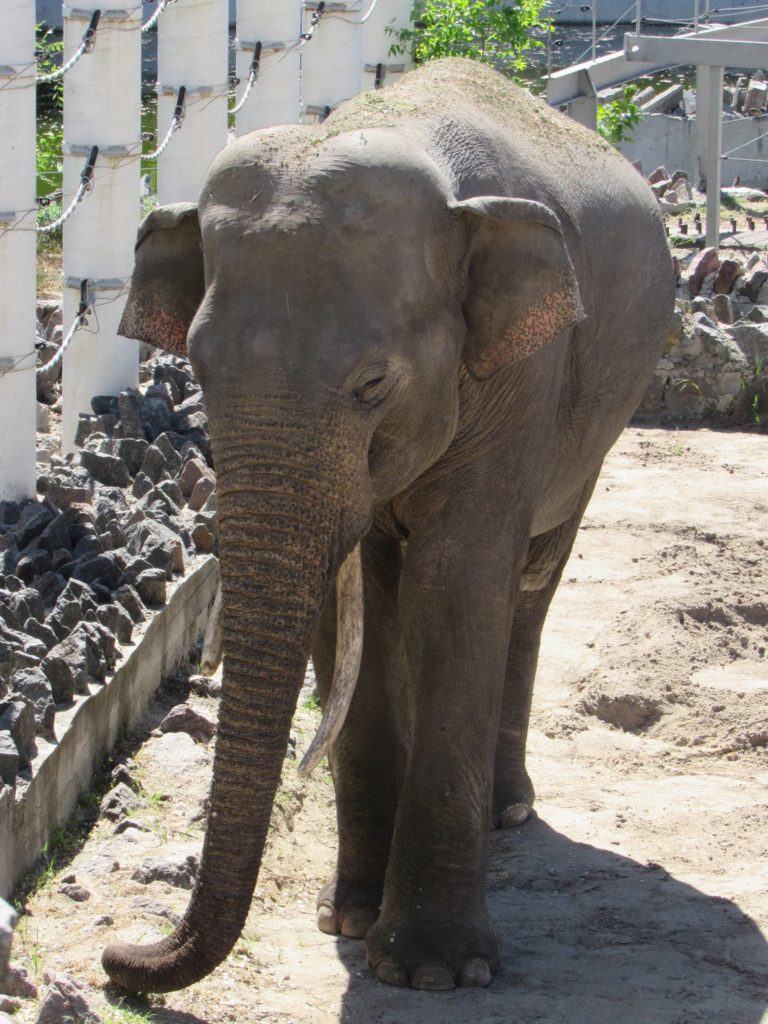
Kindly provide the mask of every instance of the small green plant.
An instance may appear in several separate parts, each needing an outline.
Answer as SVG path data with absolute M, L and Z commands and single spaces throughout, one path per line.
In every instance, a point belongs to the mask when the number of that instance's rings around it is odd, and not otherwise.
M 638 106 L 632 99 L 638 88 L 632 84 L 624 87 L 622 95 L 614 100 L 598 106 L 597 115 L 597 129 L 599 134 L 609 142 L 615 145 L 623 141 L 631 141 L 630 131 L 641 122 L 642 115 Z
M 410 54 L 417 65 L 447 56 L 460 56 L 491 64 L 504 73 L 520 72 L 529 64 L 525 51 L 543 46 L 542 40 L 531 38 L 531 30 L 545 30 L 547 25 L 538 18 L 545 0 L 521 0 L 514 4 L 491 2 L 487 0 L 415 0 L 410 19 L 413 27 L 389 30 L 396 40 L 389 49 L 392 55 Z
M 313 711 L 319 711 L 320 707 L 316 693 L 312 692 L 304 699 L 303 705 L 305 709 Z

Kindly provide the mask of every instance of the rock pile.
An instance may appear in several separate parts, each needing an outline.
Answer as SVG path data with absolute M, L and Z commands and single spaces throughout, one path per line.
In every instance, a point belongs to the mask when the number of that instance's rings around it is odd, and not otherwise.
M 716 417 L 727 418 L 731 423 L 761 426 L 768 422 L 768 280 L 768 265 L 763 256 L 755 253 L 745 260 L 743 253 L 721 251 L 719 256 L 714 248 L 707 248 L 693 254 L 685 268 L 677 261 L 678 287 L 674 328 L 668 340 L 667 350 L 657 366 L 654 379 L 640 407 L 639 416 L 687 421 Z
M 18 776 L 28 774 L 39 737 L 55 742 L 57 711 L 102 683 L 115 664 L 119 645 L 130 642 L 134 627 L 166 600 L 166 583 L 184 572 L 188 558 L 215 551 L 217 533 L 215 481 L 202 395 L 186 362 L 164 354 L 142 367 L 146 382 L 142 390 L 128 389 L 116 397 L 94 397 L 93 414 L 81 417 L 77 434 L 78 452 L 64 456 L 52 454 L 40 468 L 37 485 L 42 501 L 0 502 L 0 786 L 15 787 Z

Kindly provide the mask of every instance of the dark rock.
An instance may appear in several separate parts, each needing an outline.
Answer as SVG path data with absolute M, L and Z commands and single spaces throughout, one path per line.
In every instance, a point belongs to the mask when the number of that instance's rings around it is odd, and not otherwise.
M 191 675 L 188 681 L 190 690 L 202 696 L 215 698 L 220 696 L 222 687 L 220 681 L 211 677 L 203 675 Z
M 115 447 L 115 455 L 123 461 L 129 473 L 134 476 L 139 472 L 148 447 L 148 443 L 145 438 L 124 437 L 117 441 Z
M 66 587 L 66 579 L 59 573 L 54 571 L 45 574 L 37 579 L 37 586 L 38 592 L 46 607 L 50 607 L 54 605 L 59 596 Z M 54 556 L 53 563 L 55 569 L 56 567 L 56 556 Z M 70 557 L 67 561 L 72 561 Z
M 163 494 L 163 496 L 175 506 L 174 515 L 184 506 L 184 499 L 178 484 L 173 480 L 170 479 L 161 481 L 156 488 Z
M 64 512 L 74 507 L 90 504 L 93 499 L 92 489 L 88 486 L 81 486 L 61 481 L 52 481 L 47 490 L 47 498 Z
M 71 1024 L 101 1024 L 101 1019 L 89 1004 L 85 989 L 78 983 L 63 973 L 57 973 L 52 976 L 39 1008 L 35 1024 Z
M 7 501 L 0 501 L 0 525 L 5 526 L 13 526 L 18 522 L 21 514 L 21 508 L 18 502 L 5 500 Z
M 86 556 L 91 557 L 103 553 L 103 546 L 99 538 L 98 531 L 94 528 L 80 538 L 74 546 L 72 550 L 74 560 L 78 561 Z
M 97 620 L 109 630 L 117 639 L 119 643 L 124 644 L 129 643 L 132 637 L 133 623 L 131 618 L 121 605 L 109 603 L 100 607 L 97 612 Z
M 183 704 L 173 707 L 159 725 L 159 730 L 164 733 L 171 732 L 182 732 L 186 733 L 196 740 L 203 742 L 209 742 L 215 733 L 216 726 L 214 721 L 188 705 Z
M 178 476 L 178 483 L 181 491 L 184 497 L 189 497 L 195 485 L 200 478 L 209 472 L 208 468 L 204 461 L 194 456 L 185 461 Z
M 95 582 L 100 583 L 110 591 L 116 589 L 122 574 L 122 569 L 111 552 L 81 559 L 76 564 L 70 579 L 79 580 L 90 585 Z
M 145 438 L 145 434 L 142 419 L 142 412 L 144 401 L 142 395 L 136 389 L 127 389 L 118 395 L 118 408 L 121 424 L 123 437 Z
M 155 487 L 140 500 L 140 506 L 148 513 L 151 519 L 153 510 L 159 511 L 163 517 L 170 517 L 178 513 L 179 509 L 169 497 L 157 487 Z
M 135 589 L 146 606 L 163 606 L 166 602 L 166 574 L 162 569 L 152 568 L 141 573 L 135 582 Z
M 64 882 L 57 887 L 59 892 L 76 902 L 85 902 L 91 898 L 91 893 L 86 888 L 79 884 L 71 882 Z
M 56 644 L 58 639 L 52 629 L 43 622 L 31 617 L 25 623 L 23 627 L 24 633 L 42 642 L 49 651 Z
M 51 685 L 43 670 L 38 667 L 20 669 L 14 673 L 9 681 L 10 689 L 32 704 L 35 720 L 37 734 L 51 740 L 55 740 L 54 728 L 55 710 Z
M 185 889 L 192 889 L 198 868 L 198 860 L 196 856 L 191 855 L 179 862 L 174 862 L 154 860 L 145 860 L 140 867 L 135 870 L 131 878 L 143 884 L 148 884 L 154 881 L 163 881 L 173 886 Z
M 716 294 L 729 294 L 733 288 L 734 284 L 743 271 L 743 265 L 738 261 L 731 259 L 723 259 L 717 272 L 714 284 L 713 289 Z
M 165 454 L 161 450 L 157 445 L 151 444 L 147 449 L 141 468 L 141 473 L 155 484 L 168 475 L 169 471 Z
M 141 471 L 136 476 L 132 488 L 132 493 L 134 497 L 141 498 L 153 490 L 154 486 L 153 481 Z
M 194 511 L 198 511 L 202 509 L 208 499 L 215 490 L 215 480 L 209 469 L 207 474 L 201 477 L 194 486 L 189 498 L 188 503 L 189 508 Z
M 173 382 L 178 389 L 179 397 L 176 401 L 180 401 L 185 392 L 186 386 L 193 383 L 193 377 L 188 365 L 181 365 L 177 363 L 167 362 L 163 362 L 156 365 L 154 371 L 154 381 L 158 383 L 164 380 L 169 380 Z
M 762 287 L 768 279 L 768 265 L 760 260 L 748 270 L 744 277 L 744 281 L 740 288 L 740 292 L 746 296 L 751 302 L 757 302 L 760 291 Z
M 139 796 L 123 783 L 119 783 L 105 795 L 100 804 L 100 811 L 102 815 L 110 820 L 115 821 L 126 817 L 131 810 L 141 805 L 142 801 Z
M 109 486 L 126 487 L 131 483 L 131 475 L 125 464 L 119 457 L 103 452 L 83 450 L 80 453 L 80 462 L 98 482 Z
M 16 778 L 19 768 L 20 758 L 16 745 L 10 733 L 11 732 L 0 732 L 0 779 L 4 784 L 14 788 L 16 783 Z
M 705 277 L 719 270 L 720 262 L 716 247 L 709 247 L 702 250 L 694 257 L 689 266 L 687 277 L 687 286 L 689 294 L 693 297 L 698 295 Z
M 18 700 L 12 700 L 5 708 L 0 716 L 0 731 L 10 733 L 19 755 L 19 769 L 23 770 L 29 766 L 36 751 L 35 741 L 36 735 L 36 726 L 33 707 L 28 701 Z
M 34 578 L 50 571 L 52 567 L 51 555 L 47 550 L 39 549 L 23 555 L 19 560 L 16 567 L 16 575 L 26 583 L 32 583 Z
M 93 923 L 93 927 L 110 926 L 114 924 L 114 918 L 108 914 L 104 914 L 94 919 Z
M 172 426 L 172 415 L 165 401 L 155 398 L 146 398 L 142 413 L 142 419 L 146 437 L 153 439 L 165 432 Z
M 163 381 L 162 382 L 151 384 L 145 391 L 145 401 L 150 400 L 158 400 L 163 402 L 166 406 L 169 412 L 173 411 L 174 407 L 177 403 L 174 399 L 173 395 L 174 389 L 170 381 Z M 177 394 L 179 389 L 175 389 Z
M 36 619 L 40 622 L 44 622 L 45 614 L 44 604 L 36 588 L 25 587 L 15 595 L 17 602 L 21 620 L 25 622 L 27 618 L 32 617 Z M 24 604 L 30 615 L 23 615 Z
M 17 545 L 21 551 L 35 538 L 41 534 L 45 528 L 54 518 L 54 513 L 43 504 L 31 502 L 22 507 L 21 513 L 14 530 Z
M 153 565 L 146 558 L 141 555 L 137 555 L 129 560 L 123 572 L 121 579 L 121 584 L 128 584 L 133 585 L 140 574 L 148 569 L 153 568 Z
M 73 697 L 75 690 L 75 679 L 70 662 L 62 650 L 63 645 L 68 644 L 66 652 L 70 657 L 74 648 L 79 655 L 82 650 L 68 639 L 61 645 L 57 645 L 52 650 L 43 660 L 40 666 L 50 684 L 54 702 L 60 704 L 69 702 Z M 78 657 L 78 673 L 83 672 L 81 663 Z M 82 688 L 77 692 L 83 692 Z
M 17 963 L 13 962 L 9 964 L 5 979 L 3 990 L 6 994 L 16 997 L 27 999 L 33 999 L 37 997 L 38 992 L 36 987 L 29 978 L 28 972 Z
M 172 416 L 172 425 L 174 430 L 183 434 L 187 434 L 193 432 L 206 433 L 208 429 L 207 417 L 202 407 L 202 403 L 195 403 L 187 408 L 182 407 Z
M 154 446 L 158 448 L 164 457 L 167 471 L 174 477 L 179 471 L 182 464 L 182 458 L 173 442 L 180 435 L 173 435 L 166 432 L 157 436 L 154 442 Z
M 134 624 L 144 621 L 145 617 L 143 606 L 139 595 L 132 585 L 124 584 L 119 587 L 113 596 L 115 601 L 121 605 L 127 612 Z
M 208 554 L 213 552 L 215 543 L 213 535 L 206 525 L 202 523 L 198 523 L 194 528 L 192 532 L 192 540 L 197 551 L 202 554 Z
M 115 427 L 116 417 L 112 415 L 103 415 L 91 416 L 87 414 L 80 414 L 75 436 L 75 445 L 80 449 L 97 434 L 105 436 L 111 435 Z
M 127 764 L 121 763 L 116 766 L 111 773 L 111 780 L 114 787 L 121 783 L 136 792 L 139 784 L 133 777 Z
M 116 396 L 106 395 L 101 396 L 94 396 L 91 400 L 91 407 L 95 415 L 109 415 L 117 417 L 118 413 L 118 404 Z
M 88 694 L 88 675 L 86 667 L 86 659 L 85 640 L 82 636 L 70 634 L 52 649 L 42 662 L 41 667 L 50 681 L 55 701 L 59 703 L 71 699 L 72 693 Z

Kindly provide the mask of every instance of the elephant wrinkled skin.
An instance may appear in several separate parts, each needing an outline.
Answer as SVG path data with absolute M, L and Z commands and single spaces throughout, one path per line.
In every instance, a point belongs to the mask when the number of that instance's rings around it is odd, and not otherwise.
M 128 989 L 162 991 L 185 986 L 209 973 L 230 952 L 248 913 L 295 703 L 310 652 L 327 702 L 336 646 L 335 576 L 350 551 L 361 542 L 364 616 L 361 670 L 348 715 L 331 753 L 339 829 L 338 869 L 319 897 L 318 926 L 326 932 L 364 938 L 371 967 L 384 982 L 430 989 L 485 985 L 500 965 L 501 950 L 486 909 L 483 890 L 488 829 L 524 822 L 535 796 L 524 762 L 527 725 L 541 628 L 604 457 L 638 403 L 662 349 L 674 300 L 671 264 L 654 198 L 636 172 L 605 143 L 481 65 L 450 59 L 425 66 L 389 89 L 362 95 L 339 108 L 320 127 L 284 126 L 237 139 L 213 161 L 196 207 L 186 203 L 153 212 L 142 227 L 122 333 L 177 350 L 184 334 L 209 414 L 218 483 L 223 603 L 224 681 L 207 832 L 199 876 L 186 916 L 173 934 L 152 947 L 110 946 L 102 960 L 111 978 Z

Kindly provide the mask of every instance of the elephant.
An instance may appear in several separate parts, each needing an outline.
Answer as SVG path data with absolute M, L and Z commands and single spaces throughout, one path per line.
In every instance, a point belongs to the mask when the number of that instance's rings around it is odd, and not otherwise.
M 271 127 L 232 141 L 210 165 L 198 201 L 156 208 L 139 229 L 135 269 L 119 333 L 188 355 L 203 390 L 217 475 L 222 601 L 223 684 L 206 834 L 198 877 L 185 916 L 173 933 L 152 946 L 108 946 L 101 962 L 113 981 L 128 990 L 162 992 L 187 986 L 214 970 L 236 943 L 248 913 L 295 707 L 309 657 L 313 658 L 324 717 L 308 765 L 327 753 L 334 782 L 339 841 L 336 871 L 318 896 L 317 922 L 322 932 L 364 940 L 369 966 L 384 983 L 433 990 L 489 984 L 503 955 L 484 900 L 485 859 L 491 827 L 516 827 L 531 814 L 535 794 L 524 756 L 541 629 L 606 453 L 638 405 L 663 348 L 673 309 L 674 273 L 656 200 L 639 174 L 606 142 L 483 65 L 451 57 L 422 66 L 388 87 L 342 103 L 322 124 Z

